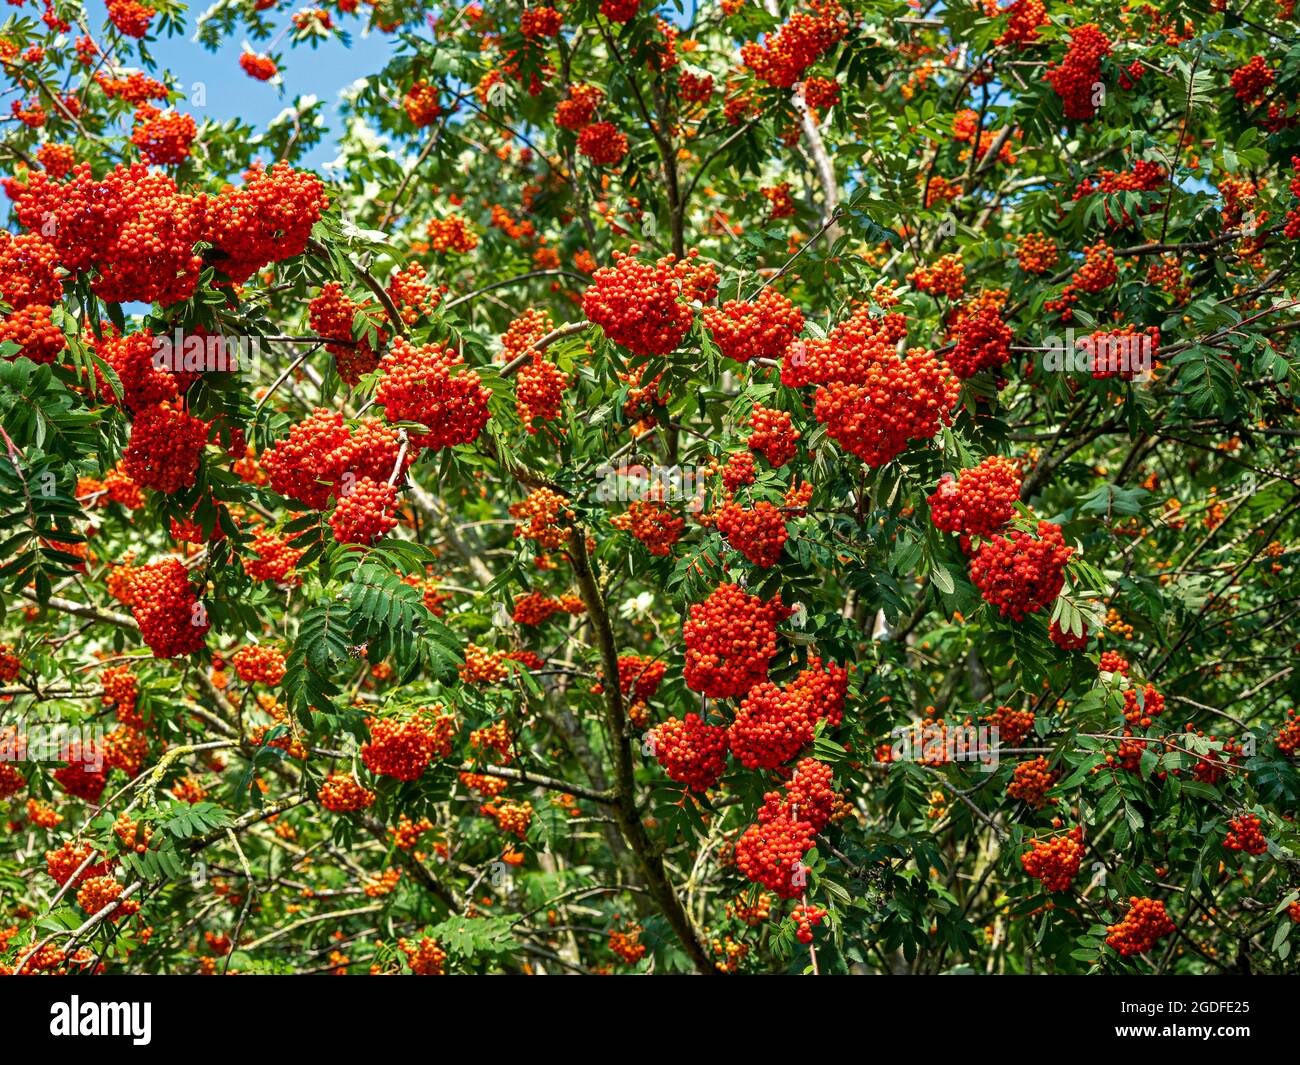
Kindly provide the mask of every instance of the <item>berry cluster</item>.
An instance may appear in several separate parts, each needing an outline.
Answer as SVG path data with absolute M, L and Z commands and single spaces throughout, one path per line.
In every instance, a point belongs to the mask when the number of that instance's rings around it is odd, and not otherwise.
M 1017 466 L 1009 459 L 999 456 L 990 456 L 971 468 L 958 472 L 956 478 L 946 474 L 941 477 L 935 492 L 928 497 L 931 519 L 935 526 L 944 531 L 962 535 L 964 547 L 968 546 L 970 537 L 988 538 L 1005 526 L 1015 514 L 1015 505 L 1020 496 L 1021 480 Z
M 761 453 L 773 468 L 780 468 L 790 461 L 797 453 L 797 442 L 802 435 L 793 426 L 791 415 L 785 411 L 768 408 L 756 403 L 748 422 L 751 431 L 747 441 L 748 449 Z
M 655 727 L 651 732 L 654 756 L 670 778 L 685 785 L 692 791 L 703 792 L 713 787 L 725 768 L 729 734 L 725 728 L 707 724 L 698 714 L 688 713 L 684 720 L 672 717 Z
M 574 131 L 580 130 L 592 122 L 596 109 L 604 99 L 604 92 L 596 87 L 584 84 L 575 84 L 570 88 L 568 97 L 557 105 L 555 113 L 556 124 L 562 128 Z
M 178 559 L 170 558 L 133 570 L 130 582 L 131 608 L 143 639 L 156 657 L 167 659 L 192 653 L 203 647 L 209 626 L 205 610 L 199 602 L 187 569 Z
M 753 564 L 762 568 L 771 567 L 779 560 L 788 535 L 783 511 L 764 500 L 747 510 L 729 501 L 711 516 L 711 521 L 733 548 L 742 554 Z
M 267 55 L 258 54 L 250 51 L 245 51 L 240 54 L 239 64 L 246 74 L 259 81 L 268 81 L 277 74 L 278 69 L 274 61 Z
M 539 353 L 519 368 L 516 378 L 516 396 L 517 412 L 526 431 L 531 434 L 538 432 L 534 421 L 552 421 L 560 417 L 563 391 L 571 384 L 571 377 Z
M 83 880 L 76 896 L 77 902 L 86 913 L 93 915 L 118 902 L 110 917 L 112 921 L 119 921 L 140 911 L 139 903 L 131 899 L 119 903 L 124 889 L 122 884 L 110 876 L 97 876 Z
M 743 696 L 756 684 L 766 679 L 769 664 L 776 653 L 776 626 L 793 612 L 782 604 L 779 592 L 767 603 L 732 584 L 721 584 L 702 602 L 692 606 L 683 629 L 685 648 L 685 681 L 690 688 L 712 698 Z
M 535 626 L 543 623 L 551 617 L 561 612 L 576 616 L 585 612 L 585 607 L 580 597 L 569 595 L 557 599 L 540 592 L 530 592 L 516 599 L 512 619 L 514 623 L 529 626 Z
M 565 497 L 548 488 L 538 488 L 531 492 L 526 498 L 511 505 L 508 512 L 517 522 L 513 535 L 517 538 L 533 540 L 541 549 L 552 550 L 560 548 L 567 542 L 575 513 L 569 506 Z
M 961 298 L 964 293 L 966 280 L 964 266 L 960 253 L 952 253 L 941 257 L 931 266 L 919 266 L 907 275 L 907 280 L 913 284 L 918 290 L 955 301 Z
M 793 339 L 803 330 L 804 316 L 791 301 L 773 288 L 768 286 L 751 302 L 732 300 L 717 308 L 710 307 L 703 310 L 702 319 L 722 354 L 739 362 L 746 362 L 754 358 L 777 360 L 782 358 Z
M 447 217 L 431 219 L 426 225 L 426 233 L 434 250 L 443 253 L 465 254 L 478 246 L 479 240 L 478 235 L 471 230 L 466 220 L 459 215 L 448 215 Z
M 131 139 L 147 163 L 155 165 L 176 165 L 185 161 L 190 155 L 190 146 L 198 131 L 193 116 L 181 114 L 173 110 L 162 111 L 148 104 L 142 104 L 136 109 L 135 116 L 136 122 Z
M 666 663 L 656 659 L 629 654 L 619 656 L 618 664 L 620 689 L 625 693 L 633 694 L 636 699 L 647 700 L 655 696 L 666 670 Z
M 578 153 L 599 166 L 613 166 L 626 156 L 628 149 L 628 140 L 626 135 L 620 131 L 611 122 L 601 121 L 586 126 L 578 133 L 577 144 Z
M 776 88 L 789 89 L 799 81 L 805 70 L 833 48 L 848 32 L 848 20 L 845 12 L 835 0 L 810 0 L 811 12 L 797 11 L 773 34 L 769 34 L 763 44 L 748 41 L 741 48 L 741 61 L 756 77 Z
M 1096 87 L 1101 81 L 1101 60 L 1111 53 L 1111 42 L 1095 23 L 1088 23 L 1073 29 L 1070 36 L 1070 45 L 1061 63 L 1049 65 L 1045 78 L 1061 98 L 1066 119 L 1089 120 L 1094 116 L 1098 105 Z
M 1128 688 L 1123 693 L 1125 707 L 1124 712 L 1125 720 L 1129 727 L 1149 728 L 1154 718 L 1160 716 L 1163 712 L 1165 704 L 1165 697 L 1149 683 L 1142 688 Z
M 285 673 L 285 658 L 279 648 L 268 644 L 249 644 L 240 648 L 233 654 L 231 661 L 240 680 L 247 684 L 259 683 L 273 687 L 279 684 Z
M 799 904 L 793 908 L 790 917 L 796 928 L 796 937 L 802 944 L 810 944 L 813 939 L 813 928 L 821 924 L 822 920 L 827 916 L 827 911 L 815 905 Z
M 1036 716 L 1034 710 L 1017 710 L 1007 705 L 999 705 L 992 714 L 985 716 L 984 721 L 989 727 L 997 729 L 998 744 L 1003 747 L 1018 748 L 1029 737 L 1033 730 Z
M 830 822 L 835 803 L 830 767 L 808 757 L 799 762 L 783 794 L 776 792 L 768 793 L 755 823 L 748 827 L 737 842 L 735 851 L 737 864 L 743 875 L 785 898 L 797 897 L 803 893 L 806 877 L 800 859 L 813 845 L 816 834 Z
M 820 660 L 812 656 L 806 669 L 784 688 L 765 680 L 751 688 L 737 712 L 729 731 L 729 742 L 732 753 L 747 768 L 776 768 L 788 762 L 812 742 L 817 722 L 824 719 L 833 727 L 842 721 L 847 684 L 847 671 L 832 663 L 823 668 Z
M 632 922 L 624 928 L 610 927 L 608 935 L 608 944 L 610 951 L 627 964 L 634 965 L 640 962 L 647 950 L 646 945 L 639 942 L 639 937 L 642 931 L 641 926 Z
M 1065 545 L 1061 527 L 1046 521 L 1039 521 L 1036 535 L 1014 528 L 1006 535 L 995 535 L 978 549 L 970 564 L 971 578 L 986 602 L 998 608 L 1000 615 L 1018 621 L 1049 606 L 1060 592 L 1064 582 L 1064 566 L 1075 550 Z
M 375 793 L 365 788 L 350 774 L 336 772 L 327 777 L 319 789 L 318 797 L 321 805 L 332 812 L 341 813 L 356 811 L 368 808 L 378 799 Z
M 53 778 L 64 791 L 89 803 L 98 803 L 106 785 L 107 777 L 106 762 L 101 751 L 92 744 L 73 740 L 60 753 L 60 758 L 67 765 L 53 773 Z
M 1021 856 L 1021 863 L 1027 875 L 1040 881 L 1047 892 L 1067 891 L 1079 871 L 1084 852 L 1082 828 L 1076 827 L 1066 833 L 1047 840 L 1035 839 L 1031 841 L 1031 849 Z
M 984 303 L 973 311 L 962 315 L 956 329 L 956 346 L 946 356 L 947 365 L 959 379 L 968 379 L 983 370 L 1000 368 L 1008 361 L 1013 337 L 1012 331 L 1003 320 L 1000 307 Z
M 728 494 L 733 493 L 740 488 L 754 483 L 757 477 L 754 457 L 751 451 L 746 450 L 742 451 L 738 450 L 730 454 L 726 465 L 722 469 L 721 474 L 724 486 Z
M 1261 830 L 1262 823 L 1259 817 L 1250 813 L 1245 813 L 1231 819 L 1228 823 L 1228 830 L 1222 845 L 1229 850 L 1241 851 L 1254 857 L 1263 854 L 1267 851 L 1267 840 Z
M 629 532 L 648 549 L 651 555 L 662 557 L 668 556 L 673 546 L 680 537 L 685 525 L 684 520 L 659 504 L 651 501 L 637 500 L 632 502 L 625 514 L 612 516 L 609 522 L 614 528 Z
M 310 326 L 317 335 L 328 340 L 325 350 L 334 356 L 340 378 L 347 384 L 355 386 L 365 374 L 372 372 L 378 364 L 378 356 L 365 336 L 358 340 L 353 340 L 353 324 L 355 316 L 365 308 L 348 298 L 338 282 L 328 282 L 308 305 Z M 383 342 L 384 336 L 381 330 L 378 335 L 379 343 Z
M 1233 71 L 1229 80 L 1236 99 L 1249 106 L 1255 106 L 1261 103 L 1276 80 L 1276 75 L 1262 55 L 1255 55 L 1245 64 Z
M 448 715 L 423 713 L 405 718 L 368 719 L 367 723 L 371 739 L 361 747 L 362 761 L 372 772 L 404 781 L 417 780 L 435 757 L 445 758 L 450 755 L 456 720 Z
M 1052 621 L 1049 625 L 1049 637 L 1053 643 L 1064 650 L 1071 651 L 1078 651 L 1086 649 L 1089 641 L 1089 635 L 1087 625 L 1082 625 L 1080 632 L 1076 633 L 1062 629 L 1058 621 Z
M 397 526 L 397 492 L 394 486 L 384 481 L 378 481 L 370 477 L 360 477 L 352 486 L 351 491 L 342 495 L 329 519 L 335 540 L 340 543 L 366 545 L 372 544 Z
M 249 547 L 249 554 L 242 559 L 244 570 L 252 580 L 281 584 L 297 583 L 298 579 L 294 571 L 305 550 L 293 548 L 286 539 L 261 526 L 257 530 Z
M 1130 908 L 1120 922 L 1107 928 L 1107 944 L 1124 957 L 1145 953 L 1161 938 L 1176 931 L 1176 927 L 1167 915 L 1164 902 L 1148 898 L 1130 897 Z
M 271 486 L 276 492 L 294 499 L 313 509 L 323 510 L 333 497 L 347 495 L 363 477 L 385 483 L 395 467 L 401 449 L 398 434 L 375 419 L 364 419 L 353 429 L 345 426 L 341 412 L 317 408 L 309 416 L 293 426 L 288 434 L 264 454 L 262 462 Z
M 1113 250 L 1104 242 L 1084 248 L 1085 260 L 1083 266 L 1073 274 L 1071 286 L 1089 293 L 1096 294 L 1110 287 L 1118 279 L 1118 270 Z
M 906 334 L 906 320 L 897 313 L 874 318 L 865 306 L 835 327 L 825 338 L 792 344 L 782 361 L 782 383 L 792 388 L 807 384 L 821 385 L 815 396 L 815 414 L 841 446 L 873 466 L 884 465 L 903 451 L 911 439 L 929 439 L 937 433 L 941 422 L 947 423 L 957 398 L 957 382 L 932 353 L 915 348 L 899 359 L 895 346 Z
M 410 434 L 412 447 L 435 449 L 450 447 L 474 441 L 488 421 L 490 390 L 483 386 L 477 371 L 465 369 L 452 372 L 464 362 L 458 353 L 428 343 L 418 348 L 399 336 L 380 362 L 381 379 L 375 394 L 375 402 L 383 408 L 390 422 L 413 422 L 426 426 L 427 432 Z
M 1050 272 L 1056 265 L 1059 259 L 1059 253 L 1054 241 L 1041 232 L 1029 232 L 1021 238 L 1017 246 L 1017 260 L 1022 270 L 1032 274 L 1044 274 Z
M 446 952 L 441 949 L 433 938 L 425 936 L 416 942 L 405 937 L 398 938 L 398 947 L 406 957 L 408 964 L 415 975 L 445 975 Z
M 1016 0 L 1004 10 L 1007 17 L 1007 29 L 996 39 L 995 44 L 1001 47 L 1013 45 L 1017 48 L 1024 48 L 1037 43 L 1039 39 L 1038 27 L 1048 24 L 1049 20 L 1045 6 L 1041 0 Z
M 1048 798 L 1046 794 L 1059 778 L 1060 772 L 1050 767 L 1044 756 L 1039 756 L 1031 761 L 1023 762 L 1015 767 L 1012 778 L 1008 785 L 1007 793 L 1010 798 L 1021 800 L 1035 810 L 1040 810 L 1057 800 Z
M 634 244 L 629 255 L 614 252 L 615 265 L 597 270 L 582 300 L 583 310 L 588 319 L 602 328 L 609 339 L 642 356 L 664 355 L 676 348 L 689 329 L 693 318 L 692 310 L 683 302 L 685 271 L 691 269 L 690 262 L 679 262 L 670 254 L 652 264 L 634 258 L 638 249 Z
M 225 255 L 219 267 L 235 282 L 243 283 L 264 265 L 300 256 L 305 249 L 313 227 L 329 205 L 323 183 L 313 174 L 297 171 L 284 162 L 276 162 L 269 171 L 258 164 L 247 170 L 243 186 L 225 189 L 211 205 L 208 221 L 207 238 Z
M 109 18 L 115 28 L 125 36 L 136 39 L 142 38 L 147 34 L 150 23 L 156 12 L 134 0 L 106 0 L 105 4 Z

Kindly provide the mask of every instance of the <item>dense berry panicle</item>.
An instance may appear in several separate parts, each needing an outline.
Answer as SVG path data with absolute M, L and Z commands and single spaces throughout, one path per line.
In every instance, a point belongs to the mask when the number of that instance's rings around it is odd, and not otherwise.
M 241 53 L 239 60 L 241 68 L 251 77 L 260 81 L 267 81 L 274 77 L 278 71 L 276 64 L 269 56 L 246 51 Z
M 432 937 L 425 936 L 417 941 L 403 937 L 398 940 L 398 947 L 406 957 L 412 972 L 417 975 L 445 975 L 446 954 Z
M 768 681 L 761 681 L 751 688 L 737 712 L 729 731 L 730 746 L 733 754 L 746 768 L 776 768 L 789 762 L 812 742 L 818 717 L 810 691 L 792 685 L 784 689 Z
M 377 481 L 369 477 L 360 477 L 350 490 L 339 499 L 329 521 L 336 541 L 346 544 L 370 545 L 396 527 L 397 492 L 394 486 L 384 481 Z
M 634 244 L 631 255 L 614 252 L 614 265 L 597 270 L 583 297 L 583 310 L 589 320 L 601 327 L 609 339 L 642 356 L 663 355 L 677 348 L 693 321 L 693 312 L 682 300 L 684 293 L 682 266 L 673 256 L 663 257 L 653 264 L 642 262 L 633 257 L 637 250 Z
M 579 154 L 589 159 L 598 166 L 613 166 L 623 159 L 628 150 L 628 141 L 626 136 L 609 122 L 597 122 L 584 127 L 578 135 L 577 146 Z
M 1007 28 L 995 43 L 1000 46 L 1014 45 L 1019 50 L 1039 42 L 1039 27 L 1047 24 L 1049 20 L 1045 5 L 1041 0 L 1014 0 L 1005 10 L 1007 18 Z
M 666 664 L 659 660 L 631 654 L 620 656 L 618 660 L 620 687 L 625 694 L 632 694 L 636 699 L 647 700 L 653 697 L 657 691 L 666 671 Z
M 983 305 L 971 313 L 963 315 L 956 329 L 956 346 L 947 356 L 947 364 L 959 379 L 967 379 L 984 370 L 1000 369 L 1010 358 L 1013 334 L 1002 318 L 1001 309 L 992 305 Z
M 1042 755 L 1032 760 L 1020 763 L 1014 768 L 1012 779 L 1007 788 L 1007 793 L 1010 798 L 1020 800 L 1033 809 L 1038 810 L 1056 801 L 1047 797 L 1047 793 L 1060 777 L 1059 771 L 1052 768 Z
M 174 658 L 197 651 L 204 645 L 209 623 L 184 564 L 176 559 L 166 559 L 160 562 L 140 567 L 132 574 L 130 588 L 133 615 L 139 625 L 142 638 L 157 658 Z
M 1164 901 L 1134 896 L 1130 898 L 1130 908 L 1120 922 L 1107 928 L 1107 944 L 1124 957 L 1145 953 L 1160 939 L 1176 931 L 1176 927 L 1167 915 Z
M 362 760 L 372 772 L 404 781 L 419 779 L 435 756 L 444 757 L 449 753 L 450 736 L 443 718 L 418 715 L 406 718 L 369 719 L 368 724 L 371 739 L 361 747 Z
M 768 665 L 776 653 L 776 626 L 792 612 L 782 604 L 779 593 L 767 603 L 732 584 L 723 584 L 716 588 L 703 602 L 693 605 L 683 631 L 686 652 L 685 675 L 687 686 L 712 698 L 742 696 L 766 677 Z
M 743 875 L 783 898 L 799 897 L 804 888 L 801 859 L 815 843 L 815 833 L 810 822 L 779 815 L 766 822 L 756 822 L 747 828 L 737 842 L 735 852 L 737 865 Z
M 1027 875 L 1042 882 L 1044 891 L 1059 892 L 1068 890 L 1079 871 L 1084 852 L 1081 828 L 1076 827 L 1066 834 L 1054 836 L 1048 839 L 1035 839 L 1031 841 L 1031 849 L 1021 856 L 1021 863 Z
M 380 362 L 380 381 L 374 398 L 390 422 L 413 422 L 426 426 L 427 432 L 410 434 L 411 446 L 432 449 L 451 447 L 475 441 L 489 419 L 488 401 L 491 395 L 475 370 L 463 368 L 463 358 L 457 353 L 430 343 L 417 347 L 399 336 Z
M 139 39 L 145 37 L 156 11 L 133 0 L 106 0 L 106 6 L 109 17 L 115 28 L 126 37 Z
M 729 301 L 720 308 L 706 307 L 702 313 L 703 322 L 723 355 L 739 362 L 748 362 L 751 358 L 781 359 L 789 345 L 804 328 L 804 316 L 787 297 L 768 286 L 751 302 L 736 300 Z
M 1228 823 L 1228 829 L 1223 844 L 1226 849 L 1240 851 L 1253 856 L 1263 855 L 1268 850 L 1267 840 L 1262 831 L 1262 820 L 1255 814 L 1245 813 L 1231 819 Z
M 692 791 L 703 792 L 713 787 L 725 768 L 728 748 L 728 734 L 725 728 L 707 724 L 698 714 L 690 713 L 684 719 L 670 718 L 654 728 L 651 733 L 655 757 L 670 778 L 685 785 Z
M 207 227 L 207 237 L 226 257 L 219 265 L 233 281 L 243 282 L 264 265 L 302 255 L 313 227 L 329 205 L 323 183 L 313 174 L 295 170 L 285 162 L 277 162 L 269 171 L 257 165 L 245 173 L 244 184 L 236 188 L 228 187 L 212 202 Z
M 1255 55 L 1246 63 L 1232 72 L 1230 82 L 1236 99 L 1247 105 L 1257 105 L 1265 96 L 1276 80 L 1276 75 L 1262 55 Z
M 761 453 L 773 468 L 783 467 L 795 456 L 801 433 L 794 428 L 791 415 L 786 411 L 767 408 L 756 403 L 748 422 L 751 431 L 746 444 L 751 450 Z
M 556 124 L 562 128 L 574 131 L 579 131 L 591 123 L 596 110 L 604 99 L 604 92 L 597 87 L 577 83 L 570 88 L 568 97 L 557 105 L 555 113 Z
M 250 644 L 238 649 L 231 658 L 237 674 L 241 680 L 248 684 L 259 683 L 271 686 L 277 686 L 285 675 L 285 659 L 282 651 L 273 645 L 263 644 Z
M 352 775 L 344 773 L 332 773 L 322 784 L 318 794 L 319 800 L 325 808 L 337 813 L 351 812 L 368 808 L 376 801 L 378 795 L 360 785 Z
M 931 352 L 913 349 L 900 359 L 895 350 L 908 331 L 905 317 L 896 313 L 875 317 L 865 305 L 833 329 L 824 339 L 792 343 L 782 360 L 781 382 L 790 387 L 818 384 L 813 411 L 839 445 L 873 466 L 884 465 L 901 453 L 912 439 L 931 439 L 949 419 L 958 394 L 957 382 Z
M 964 295 L 966 280 L 964 264 L 960 253 L 952 253 L 941 257 L 931 266 L 919 266 L 908 275 L 908 280 L 914 284 L 918 290 L 955 301 Z
M 316 334 L 331 341 L 325 349 L 334 356 L 340 377 L 345 383 L 356 386 L 362 376 L 373 371 L 378 363 L 378 354 L 373 350 L 367 337 L 353 341 L 353 325 L 356 314 L 363 309 L 363 305 L 356 304 L 346 296 L 341 285 L 336 282 L 328 282 L 308 305 L 310 327 Z M 385 336 L 380 329 L 378 339 L 381 344 Z
M 93 862 L 81 868 L 85 862 L 97 853 L 89 842 L 75 842 L 66 839 L 58 848 L 45 851 L 46 870 L 49 876 L 61 887 L 72 881 L 77 886 L 89 879 L 107 875 L 113 863 L 109 861 Z
M 138 413 L 133 423 L 130 440 L 122 460 L 123 470 L 138 485 L 168 494 L 190 487 L 195 483 L 201 456 L 209 435 L 209 424 L 170 403 L 159 403 Z
M 1061 527 L 1046 521 L 1039 521 L 1036 535 L 1015 528 L 1005 535 L 995 535 L 978 549 L 970 564 L 971 577 L 984 599 L 997 608 L 1001 616 L 1019 621 L 1049 606 L 1060 592 L 1064 582 L 1064 566 L 1075 550 L 1065 545 Z
M 1101 82 L 1101 60 L 1111 53 L 1111 41 L 1094 22 L 1072 29 L 1070 36 L 1070 45 L 1062 61 L 1047 70 L 1046 79 L 1061 98 L 1066 119 L 1087 120 L 1094 116 L 1098 107 L 1096 86 Z
M 957 396 L 956 382 L 931 352 L 913 348 L 903 359 L 892 358 L 881 365 L 872 384 L 832 384 L 817 390 L 814 409 L 817 420 L 826 425 L 829 436 L 845 449 L 875 468 L 886 464 L 904 451 L 911 440 L 934 438 L 942 424 L 949 424 Z
M 990 456 L 973 467 L 959 472 L 955 478 L 946 474 L 941 478 L 935 492 L 928 497 L 931 519 L 937 528 L 966 537 L 989 537 L 1004 527 L 1014 515 L 1021 488 L 1021 478 L 1015 462 L 1001 456 Z
M 835 0 L 811 0 L 808 11 L 796 11 L 774 34 L 770 34 L 762 45 L 750 41 L 741 47 L 741 61 L 760 79 L 777 88 L 789 88 L 799 81 L 805 70 L 836 45 L 848 31 L 848 16 Z
M 57 271 L 58 257 L 57 249 L 38 233 L 26 233 L 15 236 L 6 231 L 0 231 L 0 298 L 14 310 L 20 310 L 33 304 L 54 305 L 62 299 L 63 290 Z
M 808 904 L 799 904 L 792 909 L 790 917 L 796 929 L 796 937 L 802 944 L 810 944 L 814 937 L 813 929 L 818 926 L 828 915 L 828 911 L 819 906 Z
M 1020 240 L 1017 247 L 1017 259 L 1021 269 L 1030 274 L 1043 274 L 1051 272 L 1059 260 L 1059 253 L 1055 242 L 1040 232 L 1031 232 L 1024 235 Z
M 609 522 L 614 528 L 627 531 L 645 546 L 652 556 L 665 557 L 671 554 L 673 546 L 681 536 L 685 526 L 684 520 L 659 503 L 651 501 L 637 500 L 632 502 L 625 514 L 612 516 Z
M 762 568 L 772 567 L 780 558 L 788 536 L 783 511 L 765 501 L 761 501 L 748 510 L 729 502 L 711 516 L 716 529 L 728 540 L 729 544 L 753 564 Z
M 190 156 L 190 146 L 198 131 L 193 116 L 181 114 L 173 110 L 162 111 L 148 104 L 142 104 L 136 111 L 136 121 L 131 140 L 147 163 L 155 165 L 175 165 L 183 162 Z
M 537 421 L 553 421 L 561 417 L 563 394 L 571 382 L 571 377 L 538 353 L 520 368 L 516 376 L 516 394 L 517 412 L 526 431 L 532 434 L 538 431 Z

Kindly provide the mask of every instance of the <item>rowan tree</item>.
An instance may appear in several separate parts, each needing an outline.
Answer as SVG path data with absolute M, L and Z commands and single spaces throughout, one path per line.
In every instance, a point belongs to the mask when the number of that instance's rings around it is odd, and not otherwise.
M 218 3 L 196 19 L 171 0 L 111 0 L 104 18 L 68 0 L 18 1 L 0 31 L 12 116 L 2 139 L 9 227 L 0 237 L 0 802 L 0 963 L 6 973 L 1282 972 L 1291 969 L 1300 894 L 1295 653 L 1300 649 L 1296 242 L 1300 237 L 1300 62 L 1292 3 L 1155 4 L 725 0 L 681 8 L 631 0 L 433 5 L 381 0 L 291 10 L 273 1 Z M 153 60 L 158 38 L 187 31 L 272 95 L 316 45 L 368 29 L 388 35 L 389 61 L 347 91 L 334 129 L 319 99 L 300 97 L 264 128 L 206 118 L 184 79 Z M 337 145 L 333 166 L 307 164 L 322 143 Z

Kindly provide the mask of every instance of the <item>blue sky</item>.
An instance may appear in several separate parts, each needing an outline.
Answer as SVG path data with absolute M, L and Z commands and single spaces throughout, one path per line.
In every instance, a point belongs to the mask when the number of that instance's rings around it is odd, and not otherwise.
M 161 36 L 146 45 L 159 66 L 175 74 L 181 87 L 188 91 L 194 82 L 203 82 L 207 89 L 205 107 L 184 106 L 200 120 L 226 121 L 236 117 L 259 129 L 299 96 L 315 95 L 325 102 L 331 135 L 305 156 L 304 164 L 315 168 L 338 155 L 332 138 L 339 130 L 337 100 L 339 92 L 360 77 L 380 71 L 394 49 L 393 37 L 376 32 L 364 36 L 364 20 L 336 16 L 336 20 L 350 35 L 350 47 L 334 39 L 315 48 L 288 46 L 287 35 L 274 49 L 283 56 L 282 93 L 275 85 L 250 78 L 237 64 L 244 38 L 237 36 L 225 40 L 219 52 L 212 53 L 193 40 L 195 22 L 206 6 L 200 1 L 186 13 L 186 33 L 171 37 Z M 93 0 L 87 5 L 90 24 L 98 37 L 107 19 L 103 0 Z M 301 5 L 286 5 L 272 14 L 277 34 Z M 267 52 L 270 41 L 249 42 L 255 52 Z

